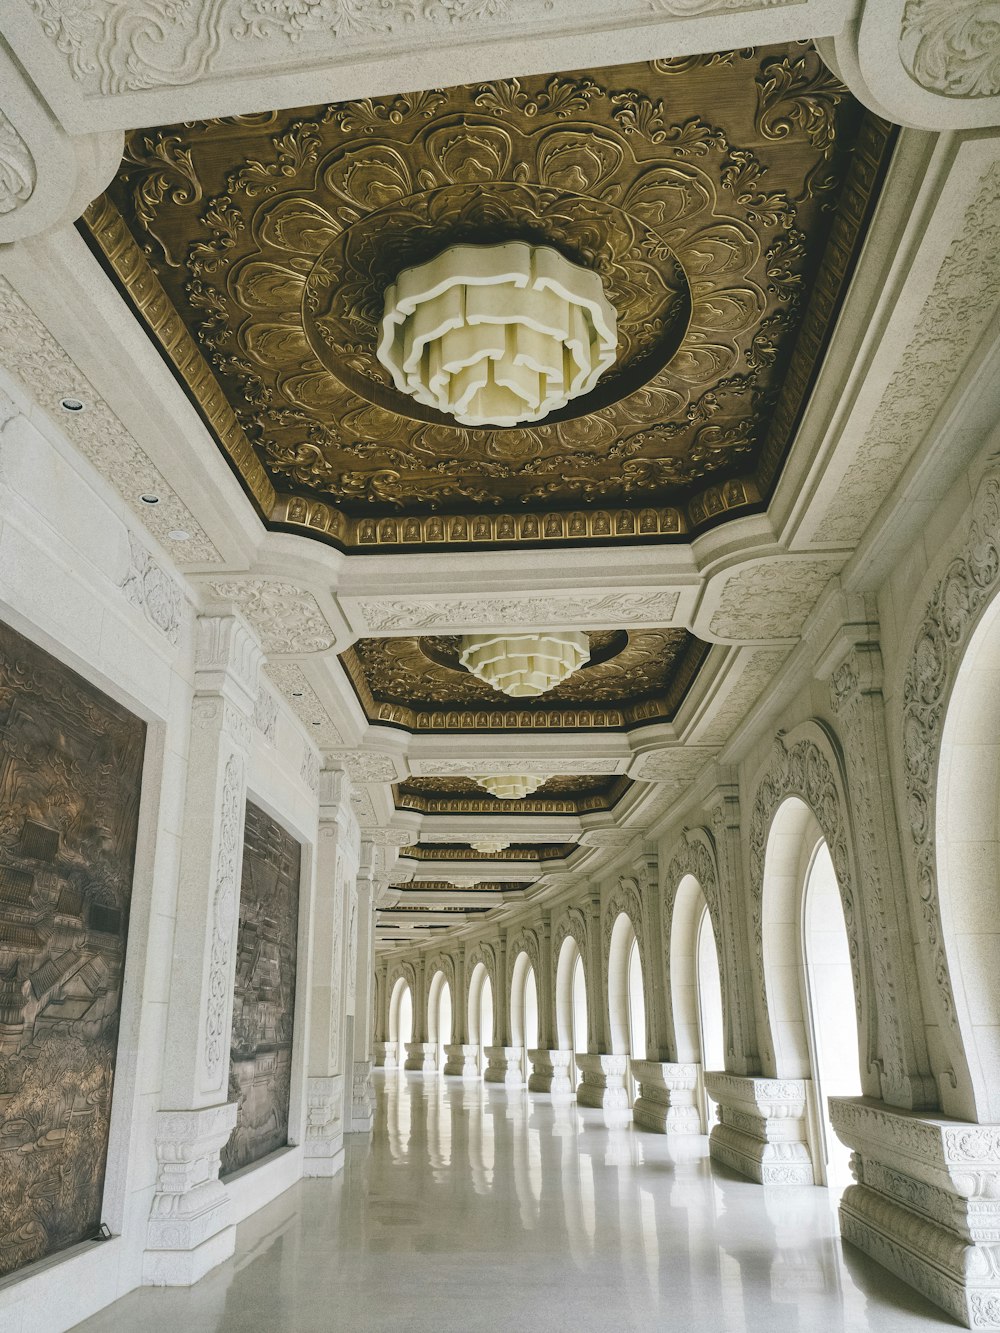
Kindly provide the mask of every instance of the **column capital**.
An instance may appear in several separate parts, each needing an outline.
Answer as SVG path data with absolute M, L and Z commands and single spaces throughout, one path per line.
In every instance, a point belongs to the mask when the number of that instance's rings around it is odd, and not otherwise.
M 233 613 L 200 615 L 197 620 L 194 682 L 196 695 L 220 695 L 252 719 L 256 701 L 259 676 L 264 657 L 258 638 L 242 616 Z

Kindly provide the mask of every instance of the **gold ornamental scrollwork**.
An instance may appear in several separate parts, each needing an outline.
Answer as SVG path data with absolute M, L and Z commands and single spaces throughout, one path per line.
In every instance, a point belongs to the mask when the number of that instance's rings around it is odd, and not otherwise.
M 266 521 L 353 549 L 671 539 L 765 500 L 785 456 L 880 179 L 889 133 L 857 107 L 808 46 L 797 45 L 533 79 L 511 80 L 255 117 L 238 117 L 130 134 L 121 174 L 85 217 L 92 238 L 175 367 Z M 620 359 L 591 392 L 535 426 L 471 430 L 397 392 L 374 355 L 383 291 L 403 267 L 425 261 L 451 244 L 506 239 L 548 244 L 598 272 L 618 312 Z

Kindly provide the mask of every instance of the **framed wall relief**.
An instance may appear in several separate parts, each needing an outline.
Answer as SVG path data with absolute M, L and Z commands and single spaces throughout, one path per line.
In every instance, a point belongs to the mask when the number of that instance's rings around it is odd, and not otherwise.
M 101 1223 L 122 986 L 135 857 L 146 724 L 29 641 L 0 622 L 0 1277 L 94 1235 Z
M 242 871 L 228 1098 L 239 1105 L 236 1127 L 220 1158 L 223 1177 L 255 1162 L 287 1144 L 294 1018 L 301 846 L 283 827 L 253 803 L 248 801 Z

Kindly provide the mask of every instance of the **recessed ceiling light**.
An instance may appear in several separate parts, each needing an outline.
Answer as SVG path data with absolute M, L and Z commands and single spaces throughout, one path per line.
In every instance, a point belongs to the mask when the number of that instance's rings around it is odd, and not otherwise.
M 314 727 L 319 727 L 321 724 L 321 720 L 315 720 L 311 722 Z
M 300 698 L 304 696 L 302 691 L 292 691 L 292 697 Z
M 147 505 L 154 505 L 159 503 L 159 498 L 156 494 L 146 493 L 139 496 L 141 502 Z
M 191 539 L 191 534 L 187 531 L 180 529 L 171 530 L 168 534 L 169 539 L 176 542 L 184 542 Z
M 60 401 L 60 405 L 65 412 L 72 413 L 78 413 L 83 411 L 86 405 L 81 399 L 71 396 L 65 396 Z

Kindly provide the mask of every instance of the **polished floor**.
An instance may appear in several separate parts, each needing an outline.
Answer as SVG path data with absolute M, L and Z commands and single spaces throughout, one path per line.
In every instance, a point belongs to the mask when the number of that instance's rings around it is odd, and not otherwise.
M 693 1333 L 828 1333 L 871 1329 L 886 1333 L 956 1327 L 922 1298 L 838 1239 L 834 1201 L 825 1189 L 760 1188 L 708 1163 L 702 1139 L 680 1155 L 659 1135 L 605 1125 L 602 1114 L 522 1092 L 379 1070 L 376 1124 L 371 1139 L 350 1144 L 345 1172 L 334 1180 L 301 1182 L 239 1228 L 236 1256 L 190 1290 L 141 1289 L 77 1327 L 87 1333 L 315 1333 L 342 1330 L 675 1330 Z

